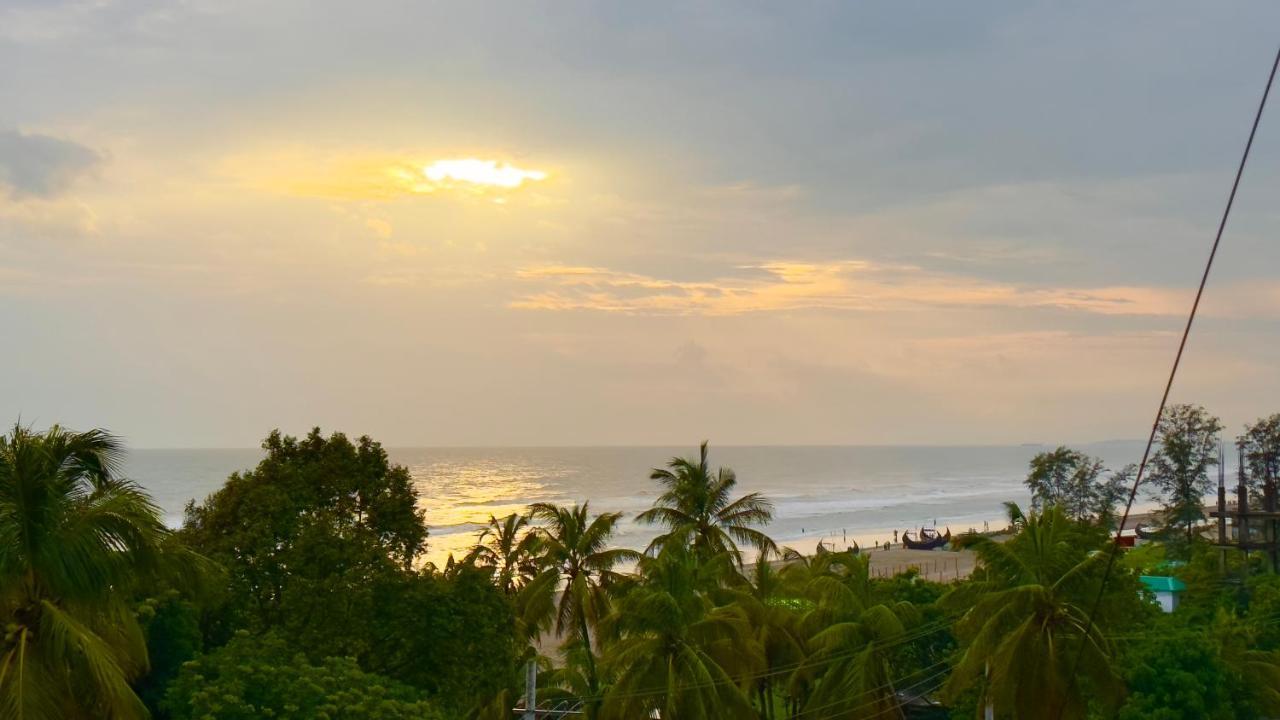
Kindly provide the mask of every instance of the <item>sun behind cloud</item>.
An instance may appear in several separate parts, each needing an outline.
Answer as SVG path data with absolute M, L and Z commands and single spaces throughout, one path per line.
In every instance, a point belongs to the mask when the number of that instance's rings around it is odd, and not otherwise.
M 460 159 L 438 160 L 423 168 L 423 175 L 432 183 L 442 188 L 458 184 L 480 187 L 516 188 L 528 181 L 541 181 L 547 177 L 547 173 L 539 170 L 523 169 L 509 164 L 496 161 L 471 158 Z
M 244 154 L 230 158 L 224 163 L 224 170 L 254 186 L 288 194 L 361 200 L 386 200 L 415 195 L 455 195 L 465 197 L 483 196 L 501 204 L 507 197 L 526 191 L 530 184 L 548 180 L 552 174 L 544 170 L 517 166 L 506 160 L 471 156 L 424 160 L 422 153 L 388 154 L 360 152 L 329 154 L 317 154 L 304 148 L 292 148 L 282 151 Z

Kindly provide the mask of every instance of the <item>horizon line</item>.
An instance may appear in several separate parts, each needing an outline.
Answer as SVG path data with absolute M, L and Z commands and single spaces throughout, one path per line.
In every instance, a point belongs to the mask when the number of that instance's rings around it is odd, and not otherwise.
M 1067 442 L 949 443 L 711 443 L 711 447 L 740 449 L 749 448 L 887 448 L 985 448 L 1050 447 L 1080 445 L 1093 445 L 1134 442 L 1143 443 L 1146 439 L 1136 437 Z M 571 445 L 567 444 L 460 444 L 420 445 L 380 443 L 385 450 L 459 450 L 510 449 L 669 449 L 687 446 L 680 444 L 641 443 L 633 444 L 612 444 L 608 443 Z M 223 451 L 262 450 L 261 446 L 139 446 L 126 445 L 128 451 Z M 350 439 L 359 439 L 359 435 L 346 435 Z

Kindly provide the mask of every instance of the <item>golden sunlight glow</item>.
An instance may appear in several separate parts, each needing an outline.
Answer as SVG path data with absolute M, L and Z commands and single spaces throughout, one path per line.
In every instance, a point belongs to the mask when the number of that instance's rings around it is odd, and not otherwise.
M 519 167 L 507 161 L 477 157 L 460 157 L 427 161 L 432 156 L 421 152 L 394 154 L 353 152 L 318 155 L 310 149 L 290 148 L 285 150 L 237 155 L 224 161 L 223 170 L 253 187 L 295 195 L 361 200 L 390 200 L 410 196 L 437 195 L 476 199 L 503 205 L 529 190 L 532 184 L 552 180 L 552 173 L 543 170 Z M 547 204 L 548 198 L 538 193 L 531 193 L 526 202 Z
M 740 274 L 698 281 L 676 280 L 589 266 L 542 265 L 520 269 L 515 276 L 532 284 L 531 292 L 509 303 L 512 308 L 535 310 L 590 310 L 638 315 L 729 315 L 758 312 L 810 309 L 858 311 L 914 311 L 926 308 L 994 307 L 1015 308 L 1051 308 L 1109 315 L 1172 315 L 1182 312 L 1187 302 L 1185 290 L 1123 286 L 1085 287 L 1037 287 L 986 281 L 972 277 L 939 273 L 908 265 L 878 264 L 862 260 L 838 260 L 821 263 L 778 261 L 739 268 Z
M 474 186 L 484 186 L 506 188 L 517 188 L 527 181 L 541 181 L 547 177 L 547 173 L 537 170 L 527 170 L 505 163 L 499 164 L 496 160 L 464 159 L 439 160 L 423 168 L 423 175 L 434 184 L 447 188 L 456 182 Z

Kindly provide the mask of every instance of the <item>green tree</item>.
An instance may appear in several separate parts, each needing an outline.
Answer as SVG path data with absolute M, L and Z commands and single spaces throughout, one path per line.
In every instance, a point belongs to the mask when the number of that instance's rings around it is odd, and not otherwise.
M 658 481 L 664 489 L 651 508 L 636 517 L 642 523 L 664 525 L 668 531 L 652 541 L 648 552 L 654 553 L 671 544 L 690 544 L 698 557 L 710 558 L 728 552 L 740 566 L 742 561 L 738 542 L 754 546 L 759 552 L 778 551 L 772 539 L 754 526 L 767 525 L 773 518 L 773 504 L 759 493 L 749 493 L 735 499 L 731 496 L 738 481 L 733 470 L 722 467 L 713 472 L 708 463 L 708 442 L 702 442 L 698 459 L 672 458 L 665 469 L 653 469 L 651 479 Z
M 459 716 L 505 683 L 516 653 L 512 603 L 491 583 L 491 572 L 463 564 L 441 573 L 428 566 L 418 571 L 414 562 L 424 548 L 427 532 L 410 476 L 405 468 L 393 465 L 380 445 L 367 437 L 354 444 L 341 434 L 324 437 L 317 429 L 301 440 L 272 433 L 264 443 L 266 456 L 253 471 L 235 474 L 201 505 L 189 505 L 183 536 L 225 564 L 229 579 L 226 603 L 208 613 L 206 647 L 216 647 L 241 628 L 256 633 L 273 632 L 316 663 L 331 657 L 352 657 L 364 671 L 390 677 L 428 692 L 439 709 Z
M 362 671 L 353 659 L 333 657 L 313 664 L 303 654 L 292 652 L 284 640 L 271 634 L 256 638 L 241 630 L 226 646 L 186 664 L 175 682 L 170 685 L 166 698 L 166 704 L 174 720 L 257 720 L 261 718 L 325 718 L 329 720 L 432 720 L 445 718 L 418 691 L 389 679 Z
M 1159 448 L 1149 462 L 1148 481 L 1156 488 L 1163 507 L 1163 517 L 1168 527 L 1179 529 L 1183 535 L 1187 553 L 1195 533 L 1196 525 L 1205 519 L 1203 508 L 1204 498 L 1214 487 L 1208 471 L 1218 463 L 1218 437 L 1222 427 L 1220 421 L 1200 406 L 1182 404 L 1167 407 L 1157 425 Z
M 190 546 L 200 548 L 228 569 L 228 603 L 211 617 L 210 639 L 213 644 L 224 642 L 235 628 L 263 629 L 275 627 L 287 629 L 290 640 L 316 658 L 332 655 L 362 656 L 369 650 L 370 635 L 359 630 L 372 614 L 379 583 L 396 581 L 425 547 L 427 532 L 408 470 L 391 464 L 381 446 L 365 436 L 355 445 L 339 432 L 325 438 L 317 428 L 301 440 L 272 432 L 262 445 L 267 455 L 254 470 L 232 475 L 224 486 L 200 504 L 188 504 L 182 536 Z
M 1114 707 L 1124 689 L 1113 668 L 1112 650 L 1104 633 L 1120 624 L 1120 618 L 1142 616 L 1137 581 L 1118 568 L 1112 573 L 1107 598 L 1090 628 L 1088 614 L 1096 595 L 1106 557 L 1100 549 L 1105 539 L 1101 530 L 1073 522 L 1055 506 L 1024 516 L 1016 506 L 1010 506 L 1011 520 L 1020 530 L 1005 543 L 980 535 L 964 535 L 957 543 L 978 553 L 980 566 L 973 580 L 948 594 L 942 602 L 953 611 L 964 610 L 954 629 L 962 645 L 961 655 L 947 684 L 947 694 L 954 698 L 977 684 L 1000 716 L 1037 717 L 1052 709 L 1066 719 L 1084 718 L 1092 696 L 1102 707 Z M 1081 674 L 1077 679 L 1070 677 L 1074 668 Z
M 845 551 L 828 554 L 837 561 L 826 566 L 832 570 L 807 579 L 806 592 L 813 605 L 801 622 L 802 631 L 808 636 L 809 654 L 806 665 L 797 670 L 794 681 L 802 679 L 813 688 L 804 705 L 804 712 L 823 717 L 873 717 L 896 718 L 902 716 L 895 690 L 894 647 L 903 641 L 907 629 L 919 622 L 919 613 L 911 603 L 903 601 L 876 602 L 869 570 L 869 557 Z
M 1258 715 L 1265 717 L 1276 717 L 1280 712 L 1280 652 L 1260 647 L 1261 634 L 1277 621 L 1274 616 L 1255 623 L 1251 623 L 1230 613 L 1221 612 L 1208 629 L 1210 636 L 1217 642 L 1222 658 L 1230 673 L 1240 679 L 1245 689 L 1244 698 L 1255 710 Z
M 1129 694 L 1118 715 L 1119 720 L 1234 720 L 1240 717 L 1250 717 L 1247 708 L 1236 707 L 1243 691 L 1238 680 L 1223 663 L 1217 645 L 1203 634 L 1185 631 L 1175 633 L 1172 628 L 1163 627 L 1152 637 L 1139 640 L 1124 655 L 1125 678 L 1129 689 Z
M 601 688 L 590 629 L 608 612 L 607 592 L 623 578 L 616 569 L 619 564 L 638 560 L 639 554 L 630 550 L 607 547 L 622 513 L 603 513 L 592 518 L 589 512 L 589 502 L 580 505 L 562 506 L 546 503 L 533 504 L 530 508 L 530 517 L 541 524 L 538 529 L 543 554 L 541 559 L 546 572 L 555 574 L 563 587 L 555 607 L 554 629 L 556 633 L 579 646 L 584 668 L 587 692 L 596 695 Z
M 539 535 L 530 531 L 528 516 L 513 513 L 501 519 L 490 516 L 487 526 L 479 534 L 476 544 L 467 555 L 466 562 L 492 569 L 495 583 L 506 595 L 513 595 L 538 573 Z
M 128 683 L 148 669 L 145 639 L 128 601 L 130 594 L 154 577 L 160 568 L 167 534 L 158 509 L 141 489 L 116 474 L 124 449 L 119 441 L 104 431 L 73 432 L 55 425 L 41 434 L 19 425 L 0 439 L 0 612 L 6 627 L 0 646 L 0 717 L 37 720 L 70 717 L 144 718 L 148 712 Z
M 538 638 L 553 626 L 560 578 L 557 572 L 543 572 L 532 578 L 511 597 L 514 613 L 513 629 L 515 658 L 505 669 L 505 676 L 495 672 L 491 679 L 505 677 L 505 685 L 496 688 L 488 698 L 482 698 L 467 716 L 475 720 L 506 720 L 511 717 L 511 710 L 523 696 L 526 664 L 531 661 L 537 662 L 544 671 L 538 675 L 539 686 L 553 690 L 574 684 L 560 676 L 571 675 L 574 680 L 581 676 L 567 668 L 554 669 L 550 659 L 539 654 Z M 585 682 L 581 682 L 579 695 L 589 694 Z
M 650 710 L 659 709 L 662 718 L 678 720 L 707 720 L 723 718 L 747 718 L 757 716 L 743 690 L 746 683 L 740 679 L 758 671 L 765 664 L 760 646 L 755 642 L 744 611 L 736 604 L 717 606 L 705 589 L 716 585 L 725 564 L 698 557 L 687 547 L 671 544 L 656 556 L 640 559 L 640 581 L 623 595 L 609 621 L 609 635 L 618 637 L 609 647 L 605 660 L 610 676 L 617 678 L 606 695 L 600 716 L 607 720 L 649 717 Z
M 493 585 L 489 573 L 463 564 L 449 576 L 439 573 L 419 573 L 378 588 L 373 618 L 361 629 L 372 637 L 371 652 L 360 661 L 364 670 L 384 675 L 426 691 L 436 706 L 451 717 L 460 717 L 501 690 L 509 681 L 508 674 L 518 661 L 517 622 L 513 615 L 511 600 Z
M 1064 446 L 1060 446 L 1054 450 L 1038 453 L 1030 462 L 1025 484 L 1031 492 L 1033 510 L 1039 510 L 1051 505 L 1059 506 L 1065 514 L 1077 520 L 1099 520 L 1105 522 L 1112 517 L 1115 504 L 1123 497 L 1133 470 L 1128 468 L 1104 477 L 1105 465 L 1101 460 Z
M 1275 619 L 1280 617 L 1280 576 L 1273 573 L 1258 573 L 1246 579 L 1247 597 L 1247 620 L 1257 628 L 1256 645 L 1258 649 L 1270 651 L 1280 651 L 1280 624 Z
M 782 668 L 795 668 L 806 658 L 805 640 L 799 628 L 800 608 L 807 607 L 808 603 L 794 594 L 789 583 L 771 554 L 761 553 L 746 574 L 732 574 L 730 586 L 724 593 L 726 600 L 741 609 L 752 634 L 752 638 L 762 654 L 765 672 L 758 675 L 752 682 L 753 697 L 765 719 L 774 718 L 779 690 L 786 690 L 786 672 Z
M 1280 654 L 1258 648 L 1258 634 L 1264 625 L 1243 621 L 1223 608 L 1208 622 L 1197 616 L 1183 613 L 1181 609 L 1170 616 L 1161 616 L 1141 633 L 1120 640 L 1127 645 L 1124 657 L 1125 676 L 1130 693 L 1118 716 L 1122 720 L 1154 719 L 1165 720 L 1199 719 L 1224 720 L 1242 718 L 1273 717 L 1280 708 Z
M 932 686 L 939 668 L 949 668 L 955 654 L 956 644 L 949 619 L 938 603 L 950 588 L 950 584 L 930 581 L 921 577 L 917 568 L 912 567 L 889 578 L 872 580 L 872 602 L 892 607 L 899 603 L 909 603 L 911 608 L 908 637 L 894 642 L 889 662 L 897 672 L 896 686 L 906 691 L 919 691 Z
M 1262 492 L 1266 483 L 1280 480 L 1280 412 L 1246 425 L 1244 433 L 1237 439 L 1237 445 L 1243 453 L 1248 470 L 1251 488 L 1256 492 Z
M 175 590 L 169 590 L 143 600 L 135 611 L 145 635 L 151 670 L 136 683 L 136 690 L 154 717 L 168 718 L 168 713 L 162 702 L 169 683 L 177 676 L 183 664 L 195 658 L 202 649 L 202 634 L 200 629 L 198 608 Z

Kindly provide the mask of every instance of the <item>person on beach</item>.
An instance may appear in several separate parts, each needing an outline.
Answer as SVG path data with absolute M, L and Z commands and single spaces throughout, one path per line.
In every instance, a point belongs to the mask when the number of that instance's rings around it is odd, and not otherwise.
M 893 534 L 893 542 L 896 544 L 898 541 L 898 531 L 894 529 Z

